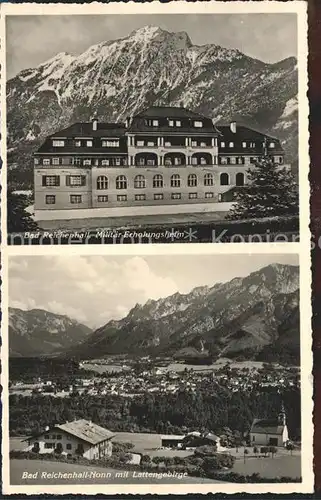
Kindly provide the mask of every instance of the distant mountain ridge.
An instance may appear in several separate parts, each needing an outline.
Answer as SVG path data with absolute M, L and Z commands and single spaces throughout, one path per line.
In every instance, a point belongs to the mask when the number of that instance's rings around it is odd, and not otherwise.
M 235 278 L 228 283 L 216 284 L 212 287 L 199 287 L 184 295 L 177 293 L 171 296 L 157 300 L 150 300 L 144 305 L 136 304 L 124 319 L 117 321 L 113 320 L 95 331 L 69 353 L 80 359 L 98 358 L 108 354 L 150 355 L 161 355 L 178 357 L 186 349 L 198 353 L 205 351 L 215 356 L 234 357 L 249 359 L 263 359 L 280 360 L 285 357 L 297 362 L 299 358 L 300 335 L 299 328 L 299 268 L 295 266 L 273 264 L 251 274 L 244 278 Z
M 89 121 L 96 112 L 101 121 L 121 121 L 152 105 L 180 105 L 212 118 L 218 123 L 237 118 L 242 123 L 279 138 L 284 146 L 289 161 L 295 162 L 297 158 L 297 101 L 298 85 L 297 60 L 292 57 L 273 64 L 268 64 L 243 54 L 238 50 L 228 49 L 212 44 L 194 46 L 186 32 L 172 33 L 153 26 L 146 26 L 135 31 L 125 38 L 99 43 L 78 56 L 60 53 L 37 67 L 24 70 L 7 82 L 8 163 L 18 184 L 32 185 L 32 161 L 31 154 L 43 141 L 44 137 L 77 121 Z M 24 176 L 18 173 L 22 169 Z
M 55 314 L 41 309 L 23 310 L 16 308 L 9 308 L 9 355 L 12 357 L 29 357 L 58 354 L 83 341 L 91 332 L 90 328 L 67 317 L 67 316 Z

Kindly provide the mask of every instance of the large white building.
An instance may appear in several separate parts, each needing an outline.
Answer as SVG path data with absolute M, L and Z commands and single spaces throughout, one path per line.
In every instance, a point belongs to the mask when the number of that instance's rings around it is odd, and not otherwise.
M 284 152 L 279 140 L 233 122 L 227 125 L 217 125 L 212 119 L 181 107 L 152 107 L 122 123 L 103 123 L 96 118 L 89 122 L 76 123 L 49 136 L 34 155 L 35 211 L 100 208 L 149 205 L 168 205 L 210 203 L 232 201 L 235 188 L 239 189 L 247 184 L 247 171 L 256 160 L 268 153 L 278 165 L 284 166 Z

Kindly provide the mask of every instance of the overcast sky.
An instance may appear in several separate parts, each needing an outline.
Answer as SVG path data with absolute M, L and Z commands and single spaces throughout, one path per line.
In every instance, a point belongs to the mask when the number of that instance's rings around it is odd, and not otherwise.
M 128 36 L 132 31 L 146 25 L 158 26 L 169 31 L 186 31 L 194 44 L 199 45 L 210 43 L 216 44 L 228 48 L 236 48 L 248 55 L 266 62 L 275 62 L 290 56 L 297 56 L 297 35 L 296 14 L 265 14 L 205 14 L 197 15 L 193 14 L 147 15 L 118 15 L 82 16 L 78 15 L 68 16 L 10 16 L 6 17 L 7 25 L 7 77 L 10 78 L 22 70 L 36 66 L 60 52 L 68 52 L 75 55 L 82 53 L 90 46 L 103 41 L 112 40 Z
M 294 255 L 280 255 L 234 254 L 236 255 L 154 256 L 123 256 L 119 257 L 109 256 L 76 256 L 69 257 L 47 256 L 29 256 L 11 257 L 9 264 L 9 298 L 10 306 L 25 309 L 41 308 L 58 314 L 64 314 L 92 327 L 98 327 L 113 319 L 122 319 L 136 303 L 144 304 L 147 300 L 165 297 L 177 292 L 188 293 L 195 287 L 205 285 L 212 286 L 218 282 L 225 282 L 237 277 L 245 276 L 271 263 L 280 263 L 298 265 L 298 257 Z

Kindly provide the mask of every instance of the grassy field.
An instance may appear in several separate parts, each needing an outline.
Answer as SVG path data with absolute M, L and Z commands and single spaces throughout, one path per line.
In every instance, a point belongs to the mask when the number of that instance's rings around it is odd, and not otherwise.
M 223 220 L 227 212 L 200 212 L 202 213 L 174 214 L 142 215 L 125 216 L 119 217 L 100 217 L 81 219 L 51 220 L 37 221 L 40 228 L 44 230 L 84 230 L 101 228 L 108 229 L 124 229 L 144 227 L 146 229 L 150 229 L 154 226 L 163 227 L 167 229 L 171 229 L 170 225 L 184 225 L 209 222 L 209 223 Z
M 287 455 L 283 454 L 272 458 L 247 458 L 244 463 L 243 459 L 236 460 L 232 471 L 240 474 L 249 475 L 254 473 L 258 473 L 265 478 L 273 478 L 285 476 L 290 477 L 294 480 L 301 477 L 301 459 L 300 455 Z
M 129 475 L 123 470 L 119 470 L 107 468 L 95 467 L 74 464 L 35 460 L 15 460 L 10 460 L 10 484 L 15 485 L 35 485 L 44 484 L 48 485 L 67 484 L 128 484 L 134 483 L 145 484 L 189 484 L 212 483 L 223 483 L 219 481 L 202 478 L 184 477 L 154 477 L 140 478 L 132 471 L 127 471 Z M 82 474 L 87 473 L 87 477 L 74 479 L 75 478 L 51 478 L 45 477 L 46 473 L 73 473 Z M 23 479 L 23 473 L 27 472 L 35 477 L 28 479 Z

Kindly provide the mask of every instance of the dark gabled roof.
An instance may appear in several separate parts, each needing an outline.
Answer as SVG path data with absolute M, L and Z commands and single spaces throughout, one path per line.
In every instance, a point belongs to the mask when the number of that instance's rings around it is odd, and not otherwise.
M 127 154 L 127 141 L 125 135 L 125 124 L 121 123 L 97 123 L 97 130 L 93 130 L 92 122 L 77 122 L 66 128 L 58 131 L 47 137 L 45 141 L 36 152 L 36 154 L 57 153 L 57 155 L 73 153 L 71 154 L 75 155 L 79 154 L 82 155 L 86 154 L 91 155 L 96 153 L 113 154 Z M 120 140 L 119 147 L 110 147 L 106 148 L 101 146 L 101 138 L 105 138 L 119 138 Z M 93 139 L 93 146 L 91 147 L 84 146 L 80 147 L 75 147 L 73 140 L 76 138 L 83 138 Z M 55 138 L 68 138 L 64 147 L 54 147 L 51 140 Z
M 105 137 L 103 136 L 111 137 L 124 135 L 126 128 L 124 123 L 115 123 L 97 122 L 97 130 L 93 130 L 93 122 L 77 122 L 64 129 L 58 131 L 49 136 L 53 138 L 56 137 Z
M 134 117 L 153 118 L 175 118 L 179 119 L 179 118 L 202 119 L 207 118 L 198 113 L 189 110 L 183 107 L 174 107 L 169 106 L 165 107 L 161 106 L 152 106 L 143 111 Z
M 208 134 L 212 136 L 218 134 L 218 132 L 213 124 L 211 119 L 200 114 L 181 107 L 151 107 L 134 116 L 128 130 L 130 132 L 157 133 L 161 132 L 162 133 L 167 132 L 171 134 L 176 134 L 193 133 L 194 136 Z M 181 127 L 170 127 L 168 123 L 168 119 L 177 119 L 181 120 Z M 159 125 L 151 127 L 145 123 L 146 119 L 159 119 Z M 192 122 L 194 120 L 199 120 L 203 122 L 203 127 L 199 128 L 194 128 Z
M 93 423 L 83 419 L 67 422 L 63 424 L 57 424 L 53 426 L 48 430 L 46 430 L 37 434 L 38 437 L 53 431 L 58 430 L 62 431 L 92 445 L 95 445 L 103 441 L 109 440 L 113 438 L 114 434 L 108 430 Z M 35 435 L 24 440 L 26 441 L 30 439 L 35 438 Z
M 217 129 L 221 135 L 221 140 L 226 142 L 226 146 L 223 150 L 229 150 L 228 145 L 229 142 L 233 142 L 239 145 L 243 142 L 257 142 L 259 147 L 255 148 L 263 150 L 263 146 L 264 138 L 268 139 L 267 140 L 267 147 L 270 142 L 275 142 L 275 148 L 269 148 L 269 150 L 278 153 L 283 153 L 283 149 L 280 143 L 279 139 L 268 135 L 253 129 L 245 126 L 236 124 L 236 133 L 232 132 L 230 125 L 215 125 Z M 244 152 L 245 152 L 251 148 L 244 148 Z
M 271 434 L 282 435 L 285 426 L 284 425 L 279 423 L 277 419 L 255 419 L 252 424 L 251 430 L 250 432 L 261 434 Z

